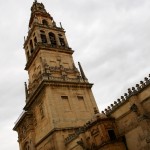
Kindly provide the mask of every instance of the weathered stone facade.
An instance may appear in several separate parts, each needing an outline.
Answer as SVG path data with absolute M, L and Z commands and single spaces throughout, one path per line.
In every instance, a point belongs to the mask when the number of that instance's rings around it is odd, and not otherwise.
M 81 149 L 90 150 L 123 150 L 127 149 L 132 150 L 148 150 L 150 142 L 149 122 L 150 116 L 150 100 L 150 82 L 148 78 L 145 78 L 145 82 L 141 82 L 141 85 L 137 85 L 137 89 L 133 88 L 127 92 L 130 92 L 113 105 L 101 113 L 99 113 L 93 94 L 91 90 L 92 84 L 88 82 L 80 63 L 79 64 L 79 71 L 75 66 L 72 55 L 74 51 L 69 46 L 65 35 L 65 31 L 62 26 L 58 27 L 52 17 L 45 9 L 44 5 L 35 1 L 31 8 L 31 15 L 29 23 L 29 30 L 28 35 L 25 39 L 24 47 L 27 61 L 25 69 L 28 71 L 29 77 L 29 82 L 25 84 L 26 100 L 26 104 L 21 115 L 15 125 L 14 130 L 18 132 L 18 139 L 20 150 L 83 150 Z
M 121 96 L 121 100 L 119 99 L 109 106 L 107 110 L 106 108 L 105 111 L 101 112 L 108 116 L 115 118 L 117 127 L 119 132 L 120 136 L 124 136 L 126 140 L 126 143 L 129 149 L 144 150 L 149 150 L 150 148 L 150 99 L 150 79 L 146 77 L 145 76 L 144 81 L 140 81 L 140 84 L 136 84 L 136 88 L 132 86 L 132 90 L 128 88 L 128 93 L 125 93 L 124 96 Z

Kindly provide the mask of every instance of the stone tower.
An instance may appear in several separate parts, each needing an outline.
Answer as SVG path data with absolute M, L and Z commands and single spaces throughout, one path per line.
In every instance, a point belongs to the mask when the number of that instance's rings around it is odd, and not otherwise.
M 58 27 L 55 22 L 53 18 L 45 9 L 44 5 L 35 1 L 31 8 L 31 15 L 29 23 L 29 29 L 27 37 L 24 44 L 25 53 L 27 61 L 25 68 L 28 72 L 29 78 L 28 84 L 25 83 L 26 100 L 26 104 L 23 112 L 17 121 L 15 125 L 14 130 L 18 132 L 18 141 L 20 146 L 20 150 L 66 150 L 64 142 L 65 138 L 70 134 L 71 134 L 77 129 L 85 124 L 88 120 L 92 118 L 94 113 L 93 108 L 98 108 L 95 101 L 91 90 L 92 84 L 89 83 L 79 62 L 79 66 L 80 72 L 76 67 L 74 63 L 72 55 L 74 51 L 69 47 L 65 33 L 65 31 L 62 26 Z

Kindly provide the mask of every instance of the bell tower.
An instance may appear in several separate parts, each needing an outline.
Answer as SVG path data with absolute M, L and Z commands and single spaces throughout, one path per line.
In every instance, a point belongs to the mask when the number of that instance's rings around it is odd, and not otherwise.
M 27 37 L 25 39 L 24 46 L 27 63 L 26 64 L 25 69 L 28 73 L 29 77 L 28 83 L 25 83 L 26 100 L 26 104 L 23 109 L 24 111 L 16 122 L 14 130 L 18 132 L 18 141 L 20 146 L 20 150 L 48 150 L 46 149 L 55 150 L 66 150 L 65 143 L 65 139 L 68 135 L 73 133 L 77 129 L 85 124 L 88 120 L 92 118 L 94 114 L 93 108 L 97 107 L 96 103 L 91 90 L 92 84 L 88 82 L 81 65 L 79 62 L 79 71 L 76 67 L 72 55 L 74 51 L 69 47 L 65 33 L 64 29 L 60 23 L 60 27 L 57 26 L 53 18 L 46 10 L 43 4 L 35 1 L 31 8 L 31 15 L 29 23 L 29 29 Z

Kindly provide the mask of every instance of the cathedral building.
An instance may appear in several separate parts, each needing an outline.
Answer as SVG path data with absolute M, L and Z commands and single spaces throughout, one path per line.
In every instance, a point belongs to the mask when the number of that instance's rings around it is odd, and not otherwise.
M 90 83 L 87 78 L 80 63 L 78 63 L 78 68 L 76 67 L 72 56 L 74 52 L 70 47 L 67 41 L 64 28 L 60 25 L 60 27 L 57 26 L 53 18 L 46 10 L 43 4 L 38 2 L 35 0 L 31 8 L 31 14 L 29 22 L 29 29 L 27 37 L 25 39 L 24 46 L 27 63 L 24 70 L 28 71 L 29 79 L 28 83 L 25 83 L 26 103 L 23 109 L 23 112 L 18 119 L 13 129 L 18 132 L 18 139 L 20 150 L 129 150 L 150 150 L 150 79 L 146 77 L 144 82 L 137 84 L 136 88 L 129 89 L 127 93 L 106 109 L 100 113 L 91 90 L 93 84 Z

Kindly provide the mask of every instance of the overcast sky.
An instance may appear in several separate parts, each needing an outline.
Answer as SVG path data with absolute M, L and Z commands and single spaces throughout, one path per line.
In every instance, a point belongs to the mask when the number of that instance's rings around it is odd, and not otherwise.
M 47 11 L 51 14 L 58 25 L 61 22 L 66 31 L 67 38 L 70 46 L 75 51 L 74 55 L 74 59 L 76 63 L 80 61 L 88 78 L 91 83 L 94 83 L 93 92 L 99 108 L 101 111 L 126 92 L 128 88 L 133 86 L 150 73 L 149 67 L 150 57 L 150 0 L 62 0 L 38 0 L 45 5 Z M 24 82 L 28 80 L 27 72 L 24 69 L 26 62 L 23 47 L 24 36 L 27 36 L 29 17 L 30 19 L 30 10 L 33 0 L 1 0 L 0 7 L 0 73 L 1 71 L 0 86 L 0 150 L 19 150 L 19 146 L 17 142 L 17 133 L 12 130 L 14 123 L 17 119 L 22 111 L 24 104 L 25 106 Z

